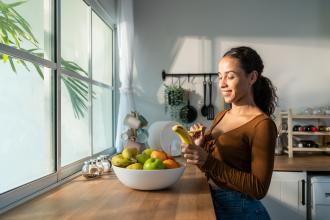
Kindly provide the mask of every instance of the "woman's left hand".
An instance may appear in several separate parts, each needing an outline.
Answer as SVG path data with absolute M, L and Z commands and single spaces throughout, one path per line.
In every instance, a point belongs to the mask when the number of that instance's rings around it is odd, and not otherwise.
M 183 157 L 186 158 L 187 163 L 190 164 L 198 165 L 202 166 L 206 162 L 208 155 L 208 153 L 202 148 L 193 144 L 183 144 L 182 142 L 181 146 Z

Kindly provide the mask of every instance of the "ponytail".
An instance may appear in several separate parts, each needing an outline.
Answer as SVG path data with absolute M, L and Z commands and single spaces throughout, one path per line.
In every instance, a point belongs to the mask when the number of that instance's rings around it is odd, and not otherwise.
M 253 88 L 253 92 L 254 100 L 256 104 L 263 112 L 269 116 L 271 116 L 274 112 L 277 104 L 277 100 L 278 98 L 276 94 L 276 89 L 273 85 L 270 79 L 266 77 L 260 75 L 255 83 L 254 82 Z

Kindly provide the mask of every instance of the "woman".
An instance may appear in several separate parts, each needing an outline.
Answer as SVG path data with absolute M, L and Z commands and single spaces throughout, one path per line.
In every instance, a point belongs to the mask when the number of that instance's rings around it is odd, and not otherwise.
M 192 145 L 182 144 L 182 152 L 188 163 L 198 165 L 208 178 L 210 185 L 217 219 L 270 219 L 266 210 L 259 200 L 266 195 L 271 179 L 274 160 L 274 151 L 277 132 L 276 127 L 270 116 L 275 109 L 277 98 L 274 87 L 269 79 L 261 75 L 264 67 L 262 60 L 254 49 L 247 47 L 237 47 L 226 52 L 219 63 L 219 87 L 225 102 L 231 104 L 231 108 L 217 114 L 210 129 L 204 135 L 205 127 L 201 124 L 194 124 L 190 130 L 197 130 L 202 128 L 202 132 L 194 133 Z

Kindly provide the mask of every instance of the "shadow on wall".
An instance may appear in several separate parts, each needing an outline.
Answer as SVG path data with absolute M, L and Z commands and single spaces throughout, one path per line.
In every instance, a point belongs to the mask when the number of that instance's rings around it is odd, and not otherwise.
M 296 96 L 299 91 L 312 91 L 311 93 L 319 93 L 327 88 L 326 80 L 316 79 L 311 72 L 315 71 L 328 78 L 329 71 L 324 70 L 326 61 L 329 57 L 330 44 L 328 39 L 330 35 L 329 20 L 330 1 L 322 0 L 311 1 L 307 0 L 278 1 L 236 0 L 170 0 L 166 1 L 158 0 L 142 0 L 134 2 L 134 14 L 136 35 L 135 40 L 135 86 L 137 94 L 137 106 L 140 111 L 150 113 L 150 121 L 164 119 L 161 92 L 162 85 L 161 72 L 164 68 L 167 72 L 217 72 L 217 62 L 224 52 L 231 47 L 244 44 L 255 47 L 265 61 L 265 75 L 270 77 L 281 92 L 280 99 L 283 108 L 290 106 L 300 105 Z M 194 82 L 198 96 L 191 103 L 197 107 L 201 104 L 202 88 L 201 79 L 195 78 Z M 217 87 L 213 86 L 214 90 L 215 106 L 221 110 Z M 324 58 L 320 61 L 317 57 L 320 52 Z M 312 82 L 314 86 L 305 84 Z M 319 100 L 315 105 L 325 100 Z M 218 84 L 214 79 L 214 85 Z M 203 119 L 199 113 L 199 119 Z

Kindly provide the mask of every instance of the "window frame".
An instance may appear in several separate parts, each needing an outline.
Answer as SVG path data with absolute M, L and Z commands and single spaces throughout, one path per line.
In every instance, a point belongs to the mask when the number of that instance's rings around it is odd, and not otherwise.
M 75 72 L 66 70 L 61 67 L 61 0 L 50 0 L 52 40 L 52 49 L 51 54 L 52 60 L 41 58 L 24 51 L 0 43 L 0 51 L 13 57 L 22 59 L 29 62 L 37 64 L 43 67 L 47 67 L 51 69 L 53 92 L 53 97 L 52 120 L 53 124 L 52 137 L 52 142 L 55 149 L 55 173 L 47 175 L 1 194 L 0 195 L 0 214 L 1 214 L 54 188 L 71 180 L 79 175 L 84 161 L 102 154 L 113 154 L 117 152 L 114 147 L 109 148 L 96 154 L 93 153 L 93 112 L 92 89 L 93 85 L 104 87 L 112 90 L 112 118 L 116 118 L 115 106 L 116 102 L 115 89 L 116 83 L 116 64 L 117 32 L 116 25 L 108 14 L 104 10 L 97 1 L 81 0 L 86 3 L 90 10 L 89 17 L 90 24 L 89 55 L 90 53 L 88 68 L 89 76 L 85 77 Z M 61 167 L 61 78 L 62 74 L 82 81 L 88 84 L 89 88 L 89 103 L 90 107 L 88 113 L 90 116 L 89 122 L 90 148 L 91 156 L 86 157 L 65 166 Z M 112 43 L 113 44 L 112 53 L 112 86 L 93 80 L 92 79 L 92 15 L 93 11 L 113 32 Z M 115 129 L 116 121 L 112 120 L 112 146 L 114 146 Z

